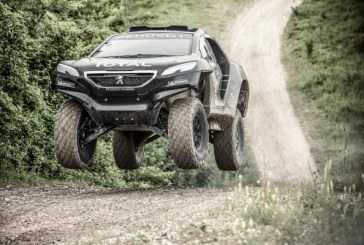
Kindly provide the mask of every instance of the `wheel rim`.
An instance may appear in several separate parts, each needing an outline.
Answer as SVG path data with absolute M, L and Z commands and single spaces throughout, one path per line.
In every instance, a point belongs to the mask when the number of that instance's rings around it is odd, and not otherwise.
M 202 117 L 201 113 L 198 113 L 195 117 L 193 121 L 193 136 L 194 144 L 196 148 L 196 149 L 200 149 L 202 147 L 203 141 L 203 126 Z
M 95 124 L 89 116 L 84 112 L 83 111 L 80 120 L 77 138 L 78 136 L 78 146 L 81 160 L 85 163 L 88 164 L 91 159 L 92 159 L 95 147 L 96 141 L 88 142 L 90 143 L 85 143 L 85 141 L 90 134 L 92 133 L 95 128 Z
M 248 83 L 244 82 L 246 83 L 243 83 L 241 88 L 240 90 L 238 106 L 239 110 L 244 118 L 245 114 L 246 115 L 247 108 L 248 106 L 249 94 L 249 90 Z

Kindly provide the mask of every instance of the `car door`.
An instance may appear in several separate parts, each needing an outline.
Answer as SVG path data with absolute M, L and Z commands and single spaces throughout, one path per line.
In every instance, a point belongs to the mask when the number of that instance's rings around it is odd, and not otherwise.
M 213 74 L 218 84 L 219 84 L 222 78 L 222 72 L 220 67 L 217 62 L 216 58 L 213 52 L 211 47 L 204 37 L 202 37 L 200 41 L 200 50 L 202 57 L 206 59 L 212 67 L 213 69 Z

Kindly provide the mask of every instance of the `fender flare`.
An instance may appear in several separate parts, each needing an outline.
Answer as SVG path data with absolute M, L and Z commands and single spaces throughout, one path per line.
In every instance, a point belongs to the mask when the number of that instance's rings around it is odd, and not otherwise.
M 243 83 L 247 83 L 248 82 L 246 74 L 243 68 L 239 65 L 235 63 L 231 63 L 230 76 L 230 82 L 229 82 L 227 87 L 226 92 L 224 99 L 224 101 L 226 112 L 232 116 L 234 116 L 236 112 L 236 109 L 238 105 L 240 93 L 241 88 Z

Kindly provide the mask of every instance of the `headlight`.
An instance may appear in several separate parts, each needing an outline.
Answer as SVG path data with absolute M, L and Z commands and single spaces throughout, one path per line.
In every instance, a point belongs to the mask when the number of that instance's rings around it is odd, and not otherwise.
M 69 75 L 77 77 L 81 75 L 79 73 L 76 69 L 66 65 L 60 64 L 58 64 L 57 67 L 57 72 L 65 74 L 69 74 Z
M 72 88 L 76 88 L 76 84 L 73 82 L 62 79 L 61 78 L 57 78 L 56 83 L 57 86 Z
M 186 63 L 182 64 L 167 68 L 167 69 L 163 71 L 162 76 L 166 76 L 174 74 L 178 72 L 184 72 L 193 70 L 197 65 L 197 63 L 195 62 L 188 62 L 190 63 Z

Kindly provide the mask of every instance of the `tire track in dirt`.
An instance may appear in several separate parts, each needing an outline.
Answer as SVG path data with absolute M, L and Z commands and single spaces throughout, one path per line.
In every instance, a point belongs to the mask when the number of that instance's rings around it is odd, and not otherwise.
M 299 5 L 301 1 L 289 0 L 258 0 L 238 18 L 233 29 L 232 38 L 231 55 L 233 59 L 244 65 L 250 83 L 251 91 L 250 106 L 247 119 L 247 127 L 249 143 L 253 151 L 263 180 L 277 183 L 305 183 L 314 181 L 313 173 L 317 170 L 308 145 L 298 121 L 294 113 L 286 87 L 286 75 L 281 60 L 281 37 L 293 7 Z

